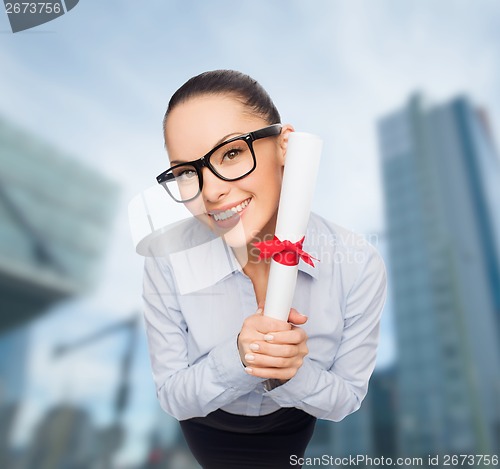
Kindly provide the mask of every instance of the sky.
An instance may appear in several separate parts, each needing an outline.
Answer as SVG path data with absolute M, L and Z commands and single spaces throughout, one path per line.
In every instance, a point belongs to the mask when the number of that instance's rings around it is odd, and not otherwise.
M 141 310 L 142 260 L 134 251 L 128 228 L 127 201 L 155 183 L 154 177 L 168 167 L 160 125 L 170 95 L 190 77 L 206 70 L 231 67 L 255 77 L 272 96 L 285 122 L 293 123 L 295 129 L 318 134 L 325 141 L 313 209 L 334 222 L 369 236 L 384 253 L 384 213 L 376 125 L 379 118 L 403 106 L 411 94 L 420 90 L 434 102 L 443 102 L 458 94 L 466 94 L 474 103 L 488 110 L 495 136 L 500 136 L 500 7 L 496 0 L 463 1 L 331 0 L 239 0 L 141 2 L 81 0 L 74 9 L 58 19 L 34 29 L 12 34 L 6 15 L 0 12 L 0 115 L 95 168 L 120 185 L 121 193 L 98 288 L 86 297 L 60 304 L 33 325 L 28 384 L 18 437 L 23 442 L 46 408 L 63 398 L 86 406 L 96 422 L 105 426 L 111 419 L 111 405 L 118 376 L 118 363 L 126 343 L 126 333 L 117 334 L 67 358 L 54 361 L 50 351 L 63 340 L 69 342 Z M 145 449 L 145 436 L 158 415 L 143 333 L 135 359 L 133 378 L 137 383 L 126 419 L 134 424 L 120 458 L 124 461 L 138 460 Z M 390 363 L 395 355 L 389 299 L 382 325 L 379 367 Z

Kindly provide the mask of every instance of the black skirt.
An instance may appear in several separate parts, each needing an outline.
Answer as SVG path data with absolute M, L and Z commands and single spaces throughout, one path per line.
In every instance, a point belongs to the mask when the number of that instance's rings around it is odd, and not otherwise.
M 198 417 L 186 420 L 180 421 L 181 428 L 189 447 L 199 464 L 205 469 L 271 468 L 276 469 L 301 466 L 289 464 L 297 459 L 290 456 L 302 457 L 313 434 L 316 418 L 296 408 L 284 408 L 267 415 L 254 417 L 231 414 L 221 410 L 214 411 L 205 417 Z

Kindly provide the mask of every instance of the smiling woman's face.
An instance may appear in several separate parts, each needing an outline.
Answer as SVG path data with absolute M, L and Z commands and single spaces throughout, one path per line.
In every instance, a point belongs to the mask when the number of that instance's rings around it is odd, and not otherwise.
M 289 133 L 294 130 L 290 125 L 284 125 L 280 136 L 258 139 L 253 143 L 257 164 L 255 170 L 243 179 L 235 181 L 225 181 L 217 177 L 207 167 L 203 168 L 203 187 L 200 195 L 185 205 L 188 209 L 233 247 L 247 245 L 253 241 L 260 240 L 274 233 L 282 179 L 285 153 Z M 166 122 L 165 139 L 170 161 L 176 164 L 197 159 L 204 155 L 219 143 L 233 137 L 263 128 L 269 125 L 266 120 L 253 112 L 232 95 L 204 95 L 191 98 L 171 109 Z

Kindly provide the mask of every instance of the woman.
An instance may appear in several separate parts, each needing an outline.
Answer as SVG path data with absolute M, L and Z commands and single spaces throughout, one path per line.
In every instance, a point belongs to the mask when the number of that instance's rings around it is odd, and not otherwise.
M 265 317 L 263 311 L 270 262 L 260 258 L 254 243 L 274 236 L 282 177 L 291 125 L 280 123 L 280 116 L 270 97 L 260 85 L 248 76 L 235 71 L 219 70 L 201 74 L 189 80 L 171 97 L 164 119 L 164 136 L 171 167 L 156 179 L 178 203 L 183 203 L 194 216 L 172 243 L 172 237 L 146 261 L 144 287 L 146 325 L 154 378 L 161 407 L 178 419 L 189 446 L 200 464 L 207 468 L 297 467 L 296 461 L 302 456 L 312 435 L 316 418 L 338 421 L 358 409 L 367 391 L 368 381 L 374 367 L 380 315 L 385 299 L 386 280 L 383 262 L 375 249 L 360 237 L 311 213 L 303 249 L 319 260 L 315 268 L 300 262 L 295 295 L 288 322 Z

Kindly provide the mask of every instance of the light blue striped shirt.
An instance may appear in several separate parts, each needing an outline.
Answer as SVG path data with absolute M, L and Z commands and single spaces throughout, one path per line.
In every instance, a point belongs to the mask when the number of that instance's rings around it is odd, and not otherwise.
M 293 307 L 309 318 L 303 329 L 307 332 L 309 352 L 295 376 L 284 384 L 268 391 L 263 379 L 249 375 L 244 370 L 237 347 L 237 336 L 246 317 L 255 313 L 257 306 L 252 282 L 242 271 L 231 250 L 196 219 L 189 220 L 157 238 L 145 263 L 144 280 L 145 320 L 153 375 L 161 408 L 179 420 L 205 415 L 219 408 L 231 413 L 252 416 L 264 415 L 283 407 L 295 407 L 319 418 L 338 421 L 358 409 L 367 391 L 369 379 L 374 369 L 378 342 L 380 317 L 386 297 L 386 275 L 383 262 L 376 249 L 359 236 L 312 213 L 309 222 L 303 249 L 319 260 L 314 268 L 300 261 Z

